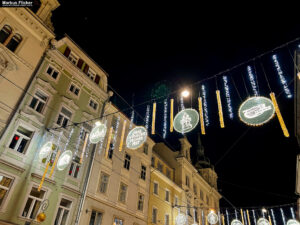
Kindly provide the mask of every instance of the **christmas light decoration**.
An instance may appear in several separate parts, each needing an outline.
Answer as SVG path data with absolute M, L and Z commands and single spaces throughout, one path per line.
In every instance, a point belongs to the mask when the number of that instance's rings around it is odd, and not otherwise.
M 203 110 L 202 101 L 202 97 L 198 97 L 198 105 L 199 109 L 200 121 L 201 134 L 204 135 L 205 135 L 205 126 L 204 121 Z
M 227 76 L 223 76 L 222 78 L 223 78 L 224 87 L 226 100 L 228 113 L 230 119 L 233 119 L 234 116 L 232 107 L 232 103 L 231 99 L 229 86 L 228 84 L 228 80 Z
M 54 171 L 54 169 L 55 167 L 61 152 L 59 149 L 57 153 L 53 164 L 49 175 L 49 178 L 51 178 Z
M 247 220 L 246 211 L 243 211 L 243 214 L 245 225 L 248 225 Z
M 299 80 L 300 78 L 300 72 L 297 72 L 297 76 Z
M 223 113 L 221 99 L 220 95 L 220 91 L 218 90 L 216 90 L 217 102 L 218 106 L 218 110 L 220 125 L 221 128 L 224 128 L 225 127 L 224 122 Z
M 290 207 L 291 215 L 292 215 L 292 219 L 295 219 L 295 215 L 293 207 Z
M 123 126 L 120 140 L 119 151 L 122 151 L 124 139 L 126 126 L 127 121 L 125 120 L 124 119 Z
M 70 132 L 67 140 L 63 150 L 62 152 L 65 152 L 67 147 L 69 144 L 71 138 L 74 131 L 74 127 L 73 126 Z
M 252 212 L 253 216 L 254 224 L 257 225 L 256 221 L 256 217 L 255 212 L 253 209 Z
M 108 153 L 111 141 L 112 131 L 113 131 L 113 127 L 110 127 L 108 138 L 106 148 L 105 155 L 106 159 L 108 157 Z
M 286 225 L 286 219 L 282 208 L 280 208 L 280 210 L 282 218 L 283 224 Z
M 150 112 L 150 105 L 147 105 L 146 109 L 145 122 L 145 127 L 147 130 L 148 131 L 149 126 Z
M 74 157 L 73 155 L 74 159 L 75 159 L 75 158 L 78 154 L 79 147 L 80 143 L 83 133 L 83 129 L 82 125 L 80 131 L 76 144 L 75 148 Z
M 181 110 L 184 110 L 185 109 L 183 96 L 180 96 L 180 102 Z
M 60 171 L 64 170 L 68 166 L 72 159 L 72 151 L 68 150 L 67 150 L 63 152 L 59 158 L 57 164 L 57 169 Z
M 87 158 L 89 154 L 90 146 L 91 142 L 89 140 L 90 139 L 88 139 L 87 143 L 88 141 L 85 153 L 85 157 Z
M 87 144 L 89 135 L 88 132 L 85 137 L 85 138 L 82 151 L 80 158 L 80 159 L 79 163 L 82 164 L 84 154 L 85 154 Z
M 221 216 L 220 211 L 218 211 L 218 215 L 219 225 L 222 225 L 221 218 L 222 220 Z
M 207 96 L 206 89 L 204 85 L 201 86 L 203 99 L 203 104 L 205 119 L 205 125 L 208 126 L 209 126 L 210 121 L 209 123 L 208 111 Z
M 152 130 L 151 134 L 153 134 L 154 136 L 155 132 L 155 126 L 156 112 L 156 102 L 154 102 L 153 105 L 152 120 Z
M 276 221 L 273 209 L 271 209 L 271 214 L 273 222 L 273 225 L 277 225 L 276 222 Z
M 117 119 L 116 125 L 114 129 L 115 129 L 115 132 L 113 138 L 112 148 L 114 151 L 116 141 L 117 139 L 118 132 L 120 121 L 120 114 Z
M 175 224 L 178 225 L 185 225 L 187 221 L 186 217 L 187 216 L 182 213 L 178 213 L 178 214 L 175 220 Z
M 252 70 L 251 66 L 247 66 L 247 69 L 248 75 L 252 89 L 255 96 L 256 96 L 260 95 L 258 94 L 257 85 L 255 79 L 254 74 Z
M 250 211 L 246 210 L 247 215 L 248 225 L 251 225 L 249 214 L 249 212 Z
M 281 83 L 283 87 L 283 89 L 285 93 L 287 98 L 292 98 L 292 94 L 288 87 L 288 83 L 285 78 L 284 75 L 284 74 L 279 63 L 278 58 L 276 54 L 275 54 L 271 56 L 273 57 L 272 58 L 276 69 Z
M 300 225 L 299 221 L 298 221 L 295 219 L 290 219 L 288 220 L 286 225 Z
M 167 116 L 168 102 L 166 98 L 164 101 L 164 116 L 163 131 L 163 137 L 165 140 L 167 133 Z
M 238 219 L 237 212 L 236 208 L 235 210 L 234 208 L 235 214 L 235 218 Z
M 229 214 L 226 208 L 226 213 L 227 225 L 230 225 Z
M 135 113 L 134 110 L 132 110 L 131 115 L 130 124 L 129 125 L 129 129 L 131 129 L 133 125 L 134 117 Z
M 270 93 L 270 96 L 272 101 L 275 108 L 275 111 L 281 127 L 283 131 L 285 137 L 289 137 L 289 133 L 287 129 L 283 119 L 279 108 L 276 100 L 274 92 Z
M 215 212 L 214 210 L 210 210 L 210 211 L 207 216 L 207 220 L 209 223 L 214 225 L 215 224 L 218 222 L 218 216 Z
M 96 144 L 100 142 L 105 136 L 107 131 L 107 128 L 105 124 L 103 124 L 99 121 L 97 121 L 96 125 L 92 130 L 89 137 L 89 141 L 94 144 Z
M 231 221 L 231 225 L 243 225 L 243 224 L 240 220 L 236 219 L 234 219 Z
M 245 225 L 243 213 L 243 211 L 244 210 L 240 209 L 241 218 L 242 220 L 242 224 Z
M 272 225 L 271 217 L 272 216 L 268 215 L 269 224 Z
M 51 142 L 50 141 L 44 144 L 39 152 L 39 159 L 43 161 L 43 160 L 47 159 L 53 150 L 55 150 L 55 145 Z
M 144 127 L 140 126 L 137 126 L 128 133 L 126 140 L 126 147 L 133 150 L 138 148 L 142 146 L 147 139 L 147 131 Z
M 173 132 L 173 123 L 174 109 L 174 99 L 170 99 L 170 132 Z
M 183 134 L 189 132 L 194 129 L 197 125 L 199 121 L 199 115 L 197 111 L 193 109 L 186 109 L 181 111 L 175 116 L 174 121 L 174 129 L 178 132 Z
M 265 218 L 259 218 L 257 222 L 257 225 L 270 225 L 269 221 Z
M 222 225 L 225 225 L 225 219 L 223 213 L 222 216 Z
M 50 160 L 49 160 L 45 168 L 42 178 L 38 187 L 38 191 L 39 193 L 41 189 L 46 176 L 49 166 L 51 162 Z

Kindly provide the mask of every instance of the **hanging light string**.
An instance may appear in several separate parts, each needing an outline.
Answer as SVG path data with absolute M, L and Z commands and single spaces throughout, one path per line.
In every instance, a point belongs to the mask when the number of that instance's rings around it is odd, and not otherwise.
M 73 126 L 70 132 L 67 140 L 63 150 L 62 152 L 66 151 L 67 148 L 69 144 L 71 138 L 74 131 L 74 127 Z
M 103 147 L 104 141 L 106 134 L 105 135 L 102 139 L 101 137 L 98 150 L 98 154 L 100 155 L 102 151 Z M 106 127 L 107 123 L 107 119 L 105 119 L 104 124 Z
M 180 97 L 180 104 L 181 110 L 184 110 L 185 109 L 183 96 L 181 94 Z
M 174 98 L 170 99 L 170 132 L 173 132 L 173 128 L 174 130 L 173 126 L 174 112 L 174 99 L 172 99 Z
M 218 86 L 217 77 L 215 77 L 216 87 L 217 90 L 216 91 L 217 102 L 218 108 L 218 113 L 219 117 L 220 127 L 223 128 L 225 127 L 223 115 L 222 103 L 221 100 L 220 91 L 218 90 Z
M 290 207 L 290 208 L 292 219 L 295 219 L 296 218 L 295 215 L 293 207 Z
M 202 97 L 200 97 L 200 93 L 199 92 L 198 102 L 199 112 L 200 118 L 200 122 L 201 134 L 204 135 L 205 135 L 205 126 L 204 119 L 203 110 Z
M 117 138 L 119 128 L 120 120 L 120 114 L 117 119 L 116 124 L 114 128 L 114 135 L 112 143 L 112 150 L 114 150 Z
M 252 89 L 253 92 L 255 96 L 259 96 L 257 85 L 256 81 L 254 76 L 255 76 L 250 65 L 248 65 L 247 68 L 248 75 L 249 79 Z
M 226 213 L 227 225 L 230 225 L 229 214 L 228 215 L 228 210 L 226 208 Z
M 284 225 L 286 224 L 286 220 L 283 209 L 281 207 L 280 210 L 282 218 L 283 224 Z
M 273 209 L 270 209 L 273 223 L 273 225 L 277 225 L 274 213 Z
M 163 130 L 163 138 L 165 139 L 167 135 L 167 121 L 168 105 L 168 101 L 167 97 L 164 101 L 164 115 Z
M 244 78 L 242 74 L 241 78 L 242 76 L 242 80 L 246 91 L 247 96 L 250 97 L 249 91 L 248 91 L 246 83 Z
M 83 135 L 83 126 L 81 126 L 79 134 L 75 148 L 75 152 L 74 153 L 73 158 L 74 160 L 77 155 L 78 157 L 78 152 L 81 139 Z
M 146 108 L 145 123 L 145 127 L 148 132 L 149 125 L 150 113 L 150 105 L 147 105 Z
M 252 212 L 254 220 L 254 224 L 256 225 L 257 223 L 256 222 L 256 218 L 255 211 L 253 209 Z
M 119 151 L 121 152 L 123 148 L 123 144 L 125 135 L 126 124 L 127 122 L 128 121 L 124 120 L 123 125 L 121 136 L 120 140 Z
M 233 111 L 231 99 L 229 86 L 228 83 L 228 79 L 226 75 L 222 76 L 222 78 L 224 86 L 226 100 L 227 106 L 228 115 L 231 120 L 232 120 L 234 116 Z
M 203 99 L 203 103 L 204 113 L 205 123 L 206 127 L 208 127 L 210 122 L 209 121 L 208 110 L 207 95 L 206 89 L 204 85 L 202 83 L 201 87 Z
M 155 133 L 155 128 L 156 114 L 156 102 L 153 102 L 153 106 L 152 119 L 152 125 L 151 129 L 152 127 L 151 134 L 154 135 Z

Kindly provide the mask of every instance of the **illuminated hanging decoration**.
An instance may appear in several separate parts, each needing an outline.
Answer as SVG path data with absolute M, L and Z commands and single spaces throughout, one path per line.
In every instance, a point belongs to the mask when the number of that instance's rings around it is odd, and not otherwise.
M 204 113 L 205 123 L 206 127 L 209 126 L 210 121 L 209 123 L 208 111 L 207 96 L 206 89 L 204 85 L 201 85 L 202 94 L 203 98 L 203 103 Z
M 282 208 L 280 208 L 281 216 L 282 216 L 282 220 L 284 225 L 286 224 L 286 219 Z
M 241 104 L 240 108 L 239 109 L 239 116 L 241 121 L 248 125 L 253 126 L 258 126 L 263 125 L 263 124 L 268 122 L 269 120 L 273 118 L 275 112 L 275 108 L 271 100 L 267 98 L 259 96 L 257 97 L 253 97 L 249 98 Z
M 80 132 L 76 143 L 75 150 L 73 157 L 76 158 L 74 157 L 78 156 L 79 147 L 81 140 L 82 136 L 83 138 L 84 129 L 83 131 L 83 126 L 81 126 Z
M 224 128 L 225 127 L 224 122 L 223 113 L 221 99 L 220 95 L 220 91 L 218 90 L 216 90 L 217 102 L 218 106 L 218 110 L 220 125 L 221 128 Z
M 103 137 L 100 141 L 99 145 L 98 154 L 100 155 L 102 151 L 104 142 L 105 137 L 104 139 Z M 105 119 L 104 125 L 107 126 L 107 119 Z
M 175 116 L 174 121 L 174 129 L 178 132 L 183 134 L 189 132 L 194 129 L 197 125 L 199 121 L 199 115 L 197 111 L 193 109 L 186 109 L 181 111 Z
M 277 101 L 275 97 L 275 95 L 272 91 L 272 93 L 270 93 L 270 96 L 275 108 L 275 111 L 281 127 L 285 137 L 289 137 L 289 133 L 287 129 L 281 114 L 280 110 L 278 106 Z
M 85 153 L 85 157 L 87 158 L 89 154 L 90 146 L 91 143 L 88 138 L 88 141 Z
M 71 163 L 72 159 L 72 151 L 68 150 L 66 151 L 64 151 L 59 158 L 57 164 L 57 168 L 60 172 L 61 171 L 67 168 L 70 163 Z
M 257 222 L 257 225 L 270 225 L 269 221 L 265 218 L 259 218 Z
M 152 129 L 151 134 L 153 134 L 154 136 L 155 132 L 155 127 L 156 113 L 156 102 L 154 102 L 153 105 L 152 120 Z
M 38 191 L 39 193 L 41 189 L 45 179 L 47 172 L 51 162 L 49 161 L 51 160 L 49 160 L 45 168 L 42 178 L 38 187 Z
M 253 216 L 254 224 L 257 225 L 256 221 L 256 217 L 255 212 L 253 209 L 252 212 Z
M 202 97 L 198 97 L 198 105 L 199 109 L 200 121 L 201 134 L 204 135 L 205 135 L 205 126 L 204 121 L 203 108 L 202 101 Z
M 113 127 L 110 127 L 109 134 L 108 133 L 108 138 L 106 148 L 105 155 L 106 159 L 108 157 L 108 153 L 111 142 L 111 138 L 113 129 Z
M 292 98 L 292 94 L 288 86 L 287 80 L 285 79 L 284 74 L 279 63 L 278 59 L 276 54 L 275 54 L 271 56 L 273 57 L 272 58 L 276 69 L 281 83 L 283 87 L 283 89 L 287 98 Z
M 168 106 L 168 102 L 166 98 L 164 101 L 164 115 L 163 130 L 163 137 L 165 140 L 167 133 L 167 115 L 168 111 L 167 113 Z
M 175 221 L 175 225 L 185 225 L 187 221 L 186 216 L 185 214 L 181 213 L 179 213 L 176 218 Z
M 297 72 L 297 76 L 299 80 L 300 78 L 300 72 Z
M 56 165 L 61 152 L 59 149 L 56 154 L 55 159 L 52 166 L 49 176 L 49 178 L 51 178 L 54 171 Z
M 183 96 L 180 96 L 180 104 L 181 110 L 184 110 L 185 109 Z
M 48 141 L 50 142 L 45 143 L 42 147 L 39 153 L 39 159 L 44 163 L 45 161 L 50 155 L 53 150 L 55 150 L 55 146 L 52 142 Z
M 241 218 L 242 220 L 242 224 L 245 225 L 243 213 L 243 211 L 244 210 L 240 209 Z
M 233 119 L 234 116 L 233 111 L 231 98 L 229 86 L 228 84 L 228 80 L 227 76 L 223 76 L 222 78 L 223 78 L 224 87 L 226 100 L 228 113 L 230 119 Z
M 222 225 L 225 225 L 225 219 L 223 213 L 222 216 Z M 229 225 L 229 224 L 228 223 L 228 225 Z
M 247 216 L 248 224 L 251 225 L 250 219 L 249 212 L 247 209 L 246 212 Z
M 286 224 L 287 225 L 300 225 L 299 221 L 298 221 L 294 219 L 289 219 Z
M 170 99 L 170 132 L 173 132 L 173 125 L 174 111 L 174 99 Z
M 291 215 L 292 215 L 292 219 L 295 219 L 295 215 L 293 207 L 290 207 Z
M 129 125 L 129 129 L 132 129 L 134 118 L 135 113 L 134 110 L 132 110 L 131 115 L 130 124 Z
M 145 127 L 147 130 L 148 131 L 149 126 L 150 112 L 150 105 L 147 105 L 146 109 L 145 122 Z
M 116 141 L 117 139 L 118 132 L 119 128 L 120 120 L 120 114 L 117 119 L 116 125 L 114 129 L 115 129 L 114 136 L 113 137 L 112 148 L 114 151 Z
M 271 217 L 272 216 L 268 215 L 268 218 L 270 225 L 272 225 Z
M 222 225 L 221 218 L 220 210 L 219 212 L 218 210 L 218 215 L 219 225 Z
M 90 134 L 89 139 L 91 143 L 96 144 L 102 139 L 105 137 L 107 129 L 106 125 L 102 123 L 99 120 L 98 122 L 97 120 L 96 125 L 92 130 Z
M 71 132 L 70 132 L 67 140 L 63 150 L 62 152 L 66 151 L 67 147 L 69 144 L 71 138 L 74 131 L 74 127 L 72 127 Z
M 252 89 L 255 96 L 256 96 L 260 95 L 258 94 L 258 90 L 254 75 L 253 71 L 252 70 L 251 66 L 247 66 L 247 69 L 248 75 Z
M 123 147 L 124 138 L 125 134 L 126 125 L 127 121 L 125 120 L 124 119 L 123 126 L 120 140 L 119 151 L 122 151 Z
M 87 133 L 85 137 L 85 138 L 82 151 L 80 158 L 79 163 L 82 164 L 84 155 L 86 150 L 87 143 L 89 138 L 89 134 Z
M 246 215 L 246 211 L 243 211 L 243 216 L 245 225 L 248 225 L 247 216 Z
M 226 213 L 227 225 L 230 225 L 229 214 L 227 209 L 226 208 Z
M 240 220 L 236 219 L 234 219 L 232 220 L 230 225 L 243 225 L 243 224 Z
M 272 221 L 273 221 L 273 225 L 277 225 L 276 222 L 276 221 L 273 209 L 269 210 L 271 211 Z
M 214 225 L 214 224 L 218 223 L 219 219 L 218 220 L 218 215 L 216 214 L 214 210 L 210 210 L 210 211 L 207 216 L 207 220 L 210 224 Z
M 147 129 L 146 131 L 145 127 L 139 126 L 137 126 L 128 133 L 126 140 L 126 147 L 133 150 L 138 148 L 142 146 L 147 139 Z

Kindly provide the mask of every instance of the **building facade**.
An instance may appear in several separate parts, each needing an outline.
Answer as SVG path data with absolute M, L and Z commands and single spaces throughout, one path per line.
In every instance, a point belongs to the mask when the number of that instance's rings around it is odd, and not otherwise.
M 107 74 L 85 53 L 68 37 L 66 37 L 54 43 L 47 51 L 30 85 L 27 93 L 13 117 L 0 142 L 0 152 L 1 156 L 0 163 L 0 187 L 1 191 L 0 200 L 0 223 L 7 224 L 30 224 L 36 217 L 41 210 L 40 206 L 45 199 L 50 203 L 45 211 L 46 219 L 43 223 L 51 225 L 74 224 L 80 210 L 79 201 L 82 191 L 91 150 L 94 144 L 88 144 L 85 153 L 82 154 L 85 137 L 93 127 L 93 121 L 80 124 L 80 122 L 99 117 L 103 102 L 108 99 L 107 88 Z M 72 151 L 73 159 L 65 169 L 60 171 L 55 167 L 54 160 L 59 149 L 62 153 L 68 150 Z M 52 150 L 47 155 L 42 151 L 44 144 L 50 142 Z M 46 166 L 48 170 L 42 188 L 38 192 L 38 187 L 46 170 Z M 54 168 L 52 178 L 50 175 L 52 168 Z

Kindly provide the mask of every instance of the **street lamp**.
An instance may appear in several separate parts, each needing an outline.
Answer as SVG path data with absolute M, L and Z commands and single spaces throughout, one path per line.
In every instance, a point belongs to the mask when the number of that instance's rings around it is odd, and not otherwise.
M 182 91 L 181 94 L 182 97 L 188 97 L 190 94 L 189 90 L 186 89 Z

